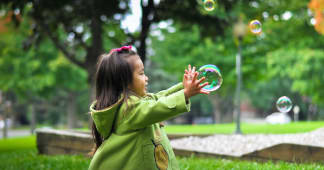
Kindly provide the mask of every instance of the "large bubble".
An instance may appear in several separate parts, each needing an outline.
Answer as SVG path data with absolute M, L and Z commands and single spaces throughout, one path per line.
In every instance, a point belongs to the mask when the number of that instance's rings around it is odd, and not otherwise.
M 262 31 L 262 25 L 260 21 L 256 20 L 252 20 L 249 25 L 250 31 L 254 34 L 260 34 Z
M 223 80 L 221 74 L 220 70 L 217 66 L 210 64 L 206 65 L 205 65 L 199 68 L 198 73 L 199 71 L 198 79 L 199 79 L 203 77 L 207 78 L 202 82 L 202 84 L 208 81 L 208 85 L 203 88 L 204 91 L 208 91 L 209 92 L 214 91 L 220 88 L 221 85 Z
M 292 107 L 292 103 L 290 99 L 288 97 L 284 96 L 283 96 L 279 98 L 276 103 L 276 106 L 279 111 L 283 113 L 286 113 L 290 111 Z
M 214 0 L 204 0 L 203 2 L 205 10 L 208 11 L 210 11 L 214 10 L 215 6 L 215 4 Z

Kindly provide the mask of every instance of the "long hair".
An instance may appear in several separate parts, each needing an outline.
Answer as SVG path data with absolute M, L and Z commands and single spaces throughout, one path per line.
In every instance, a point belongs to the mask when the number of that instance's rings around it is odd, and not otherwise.
M 133 72 L 134 68 L 132 64 L 131 65 L 129 60 L 132 55 L 137 55 L 135 51 L 129 50 L 122 50 L 120 51 L 115 51 L 108 54 L 104 54 L 100 56 L 97 64 L 96 79 L 96 98 L 97 102 L 95 106 L 95 110 L 100 110 L 108 107 L 116 103 L 121 97 L 123 94 L 123 102 L 125 102 L 129 95 L 128 85 L 132 83 L 133 79 Z M 103 138 L 98 131 L 93 121 L 92 124 L 92 133 L 93 139 L 95 143 L 95 147 L 92 154 L 94 154 L 99 147 L 102 143 L 104 139 Z

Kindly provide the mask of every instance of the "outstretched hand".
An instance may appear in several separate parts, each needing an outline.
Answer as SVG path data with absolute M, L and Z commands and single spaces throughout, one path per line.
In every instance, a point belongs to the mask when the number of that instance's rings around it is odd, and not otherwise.
M 191 67 L 191 65 L 188 65 L 188 71 L 186 68 L 185 73 L 183 78 L 184 92 L 186 100 L 187 100 L 191 97 L 201 93 L 204 94 L 208 94 L 210 93 L 201 89 L 207 85 L 208 85 L 208 82 L 201 84 L 205 79 L 205 77 L 202 77 L 202 78 L 198 80 L 197 78 L 198 74 L 199 73 L 195 71 L 195 67 L 194 66 L 192 70 Z

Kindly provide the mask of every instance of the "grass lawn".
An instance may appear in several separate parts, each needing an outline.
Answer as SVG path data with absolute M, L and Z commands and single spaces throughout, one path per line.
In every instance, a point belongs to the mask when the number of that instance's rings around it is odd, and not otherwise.
M 324 126 L 324 121 L 306 121 L 302 122 L 284 124 L 280 125 L 280 124 L 275 125 L 269 124 L 253 124 L 241 123 L 241 131 L 245 134 L 255 134 L 259 133 L 270 134 L 277 134 L 296 133 L 309 132 L 316 129 Z M 217 133 L 222 134 L 232 134 L 235 130 L 237 124 L 231 123 L 225 124 L 212 124 L 190 125 L 169 125 L 165 126 L 166 132 L 169 133 L 183 133 L 204 134 L 213 134 Z M 89 128 L 79 128 L 74 130 L 85 131 L 89 131 Z M 21 129 L 28 129 L 28 127 L 20 128 Z M 66 129 L 61 127 L 55 129 Z M 41 125 L 37 127 L 42 127 Z
M 87 170 L 91 159 L 80 156 L 52 156 L 38 155 L 36 148 L 33 149 L 29 149 L 13 151 L 0 152 L 0 162 L 1 160 L 0 169 L 3 170 Z M 271 162 L 262 163 L 250 161 L 243 161 L 220 159 L 202 158 L 198 158 L 192 157 L 188 158 L 178 157 L 179 164 L 181 170 L 301 170 L 299 169 L 308 170 L 320 170 L 324 169 L 324 165 L 320 164 L 297 164 L 293 163 L 279 162 L 275 163 Z
M 1 139 L 0 142 L 0 152 L 10 151 L 17 150 L 21 150 L 33 148 L 36 148 L 36 137 L 34 136 L 28 136 L 26 137 L 19 137 L 15 138 Z
M 241 131 L 245 134 L 252 134 L 261 133 L 270 134 L 268 133 L 274 134 L 297 133 L 308 132 L 324 126 L 324 121 L 315 121 L 313 122 L 301 122 L 285 124 L 279 125 L 280 124 L 275 125 L 267 124 L 247 124 L 245 123 L 241 124 Z M 167 125 L 166 128 L 166 132 L 169 133 L 187 133 L 208 134 L 213 134 L 217 133 L 226 134 L 230 134 L 234 132 L 236 127 L 237 126 L 234 123 L 230 124 L 221 124 L 199 125 Z
M 56 156 L 38 155 L 36 147 L 36 136 L 30 136 L 28 137 L 14 138 L 10 139 L 0 140 L 0 170 L 83 170 L 87 170 L 91 159 L 81 156 L 70 156 L 64 155 Z M 275 163 L 270 161 L 263 163 L 252 161 L 245 161 L 221 159 L 191 157 L 187 158 L 183 157 L 178 157 L 179 165 L 182 170 L 252 170 L 297 170 L 301 169 L 306 170 L 320 170 L 324 169 L 324 164 L 315 163 L 305 164 L 301 164 L 282 162 Z

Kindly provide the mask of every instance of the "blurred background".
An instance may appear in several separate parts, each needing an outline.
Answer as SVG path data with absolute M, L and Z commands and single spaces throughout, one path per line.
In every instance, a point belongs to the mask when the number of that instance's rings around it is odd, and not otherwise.
M 123 0 L 117 1 L 95 0 L 60 0 L 52 1 L 30 0 L 1 0 L 0 5 L 0 127 L 6 137 L 6 129 L 23 128 L 33 132 L 36 127 L 73 128 L 87 129 L 89 125 L 89 105 L 94 99 L 94 79 L 96 62 L 99 55 L 126 44 L 134 45 L 145 65 L 145 71 L 149 78 L 149 92 L 157 92 L 182 81 L 184 70 L 188 64 L 198 67 L 207 64 L 215 64 L 221 71 L 223 82 L 221 88 L 209 95 L 198 95 L 191 99 L 192 105 L 190 112 L 168 121 L 169 124 L 214 124 L 235 122 L 235 95 L 237 84 L 237 71 L 236 56 L 241 55 L 242 81 L 239 106 L 241 113 L 240 121 L 250 123 L 267 123 L 266 117 L 277 112 L 276 101 L 280 96 L 289 96 L 294 106 L 287 114 L 290 121 L 324 120 L 324 17 L 324 0 L 273 0 L 269 1 L 257 0 L 214 0 L 213 10 L 207 10 L 203 0 Z M 262 33 L 255 35 L 248 30 L 248 23 L 256 19 L 262 23 Z

